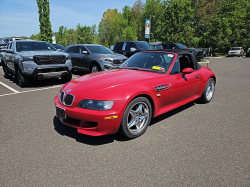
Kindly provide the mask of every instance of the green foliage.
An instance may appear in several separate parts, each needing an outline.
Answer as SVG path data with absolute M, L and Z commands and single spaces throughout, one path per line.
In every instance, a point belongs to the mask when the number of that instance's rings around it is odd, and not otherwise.
M 243 46 L 246 51 L 250 46 L 250 0 L 146 0 L 144 5 L 141 0 L 136 0 L 132 7 L 125 5 L 120 13 L 117 9 L 108 9 L 104 12 L 97 29 L 96 24 L 91 27 L 84 25 L 78 24 L 75 29 L 68 29 L 62 25 L 55 34 L 57 42 L 65 46 L 78 43 L 99 43 L 109 47 L 118 41 L 145 40 L 145 19 L 149 19 L 151 14 L 151 33 L 150 37 L 151 41 L 162 41 L 182 43 L 190 47 L 211 48 L 219 52 L 223 53 L 227 52 L 230 47 L 235 46 Z M 39 10 L 40 34 L 30 36 L 31 39 L 51 41 L 51 25 L 49 21 L 49 0 L 37 0 Z
M 50 15 L 49 0 L 37 0 L 38 10 L 39 15 L 40 29 L 40 40 L 45 41 L 52 42 L 52 32 L 50 19 Z

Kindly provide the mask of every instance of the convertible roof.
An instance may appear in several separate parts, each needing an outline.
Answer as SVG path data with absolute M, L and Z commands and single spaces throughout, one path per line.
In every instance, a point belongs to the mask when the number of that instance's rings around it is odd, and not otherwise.
M 170 52 L 174 52 L 174 53 L 182 55 L 187 54 L 193 54 L 191 53 L 186 49 L 154 49 L 152 50 L 148 50 L 151 51 L 159 51 Z
M 190 53 L 187 49 L 152 49 L 154 50 L 141 51 L 144 52 L 157 52 L 155 51 L 160 52 L 158 51 L 167 52 L 171 52 L 175 53 L 179 55 L 190 55 L 192 58 L 195 68 L 196 69 L 200 69 L 201 67 L 201 66 L 198 62 L 196 58 L 193 54 L 194 53 Z

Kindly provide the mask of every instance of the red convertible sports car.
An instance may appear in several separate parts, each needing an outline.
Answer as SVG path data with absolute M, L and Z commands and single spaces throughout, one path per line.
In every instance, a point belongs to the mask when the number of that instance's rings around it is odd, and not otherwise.
M 178 50 L 154 50 L 137 53 L 127 60 L 117 69 L 109 71 L 104 71 L 85 75 L 73 80 L 62 87 L 59 94 L 55 97 L 56 113 L 62 123 L 77 129 L 78 133 L 94 136 L 99 136 L 118 132 L 129 138 L 135 138 L 143 134 L 146 130 L 152 118 L 174 109 L 192 101 L 198 99 L 204 103 L 210 102 L 214 94 L 215 89 L 216 77 L 210 68 L 200 66 L 197 61 L 194 55 L 186 51 Z

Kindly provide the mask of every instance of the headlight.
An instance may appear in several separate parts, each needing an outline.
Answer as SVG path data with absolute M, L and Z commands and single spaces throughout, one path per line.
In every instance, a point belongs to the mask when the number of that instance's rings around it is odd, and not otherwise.
M 113 63 L 113 59 L 111 58 L 103 57 L 98 59 L 101 61 L 108 62 L 110 63 Z
M 104 101 L 94 100 L 84 99 L 86 100 L 82 100 L 77 106 L 77 107 L 82 108 L 96 110 L 107 110 L 111 109 L 114 103 L 114 101 Z
M 22 57 L 23 60 L 21 61 L 34 61 L 32 57 Z
M 70 57 L 70 56 L 71 55 L 64 55 L 66 56 L 66 60 L 72 59 Z

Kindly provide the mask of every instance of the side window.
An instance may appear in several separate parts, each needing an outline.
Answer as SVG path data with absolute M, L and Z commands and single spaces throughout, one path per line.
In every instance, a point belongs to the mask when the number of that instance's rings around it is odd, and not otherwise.
M 81 46 L 80 47 L 80 54 L 82 54 L 82 51 L 87 51 L 87 49 L 85 47 Z
M 79 46 L 74 46 L 70 47 L 67 51 L 67 53 L 79 53 Z
M 13 43 L 12 43 L 11 48 L 14 52 L 14 48 L 15 44 Z
M 8 49 L 11 49 L 12 45 L 12 43 L 9 43 Z
M 120 42 L 115 45 L 115 50 L 122 50 L 123 46 L 124 43 L 122 42 Z
M 173 44 L 169 44 L 169 49 L 179 49 Z
M 181 73 L 183 69 L 188 68 L 193 68 L 191 69 L 196 70 L 194 68 L 194 64 L 192 59 L 191 56 L 187 55 L 185 55 L 179 58 L 180 67 Z
M 126 45 L 125 49 L 126 51 L 130 51 L 130 48 L 136 48 L 136 45 L 132 42 L 128 42 Z
M 174 64 L 170 73 L 170 75 L 177 74 L 181 73 L 180 72 L 180 67 L 179 58 L 177 58 Z

